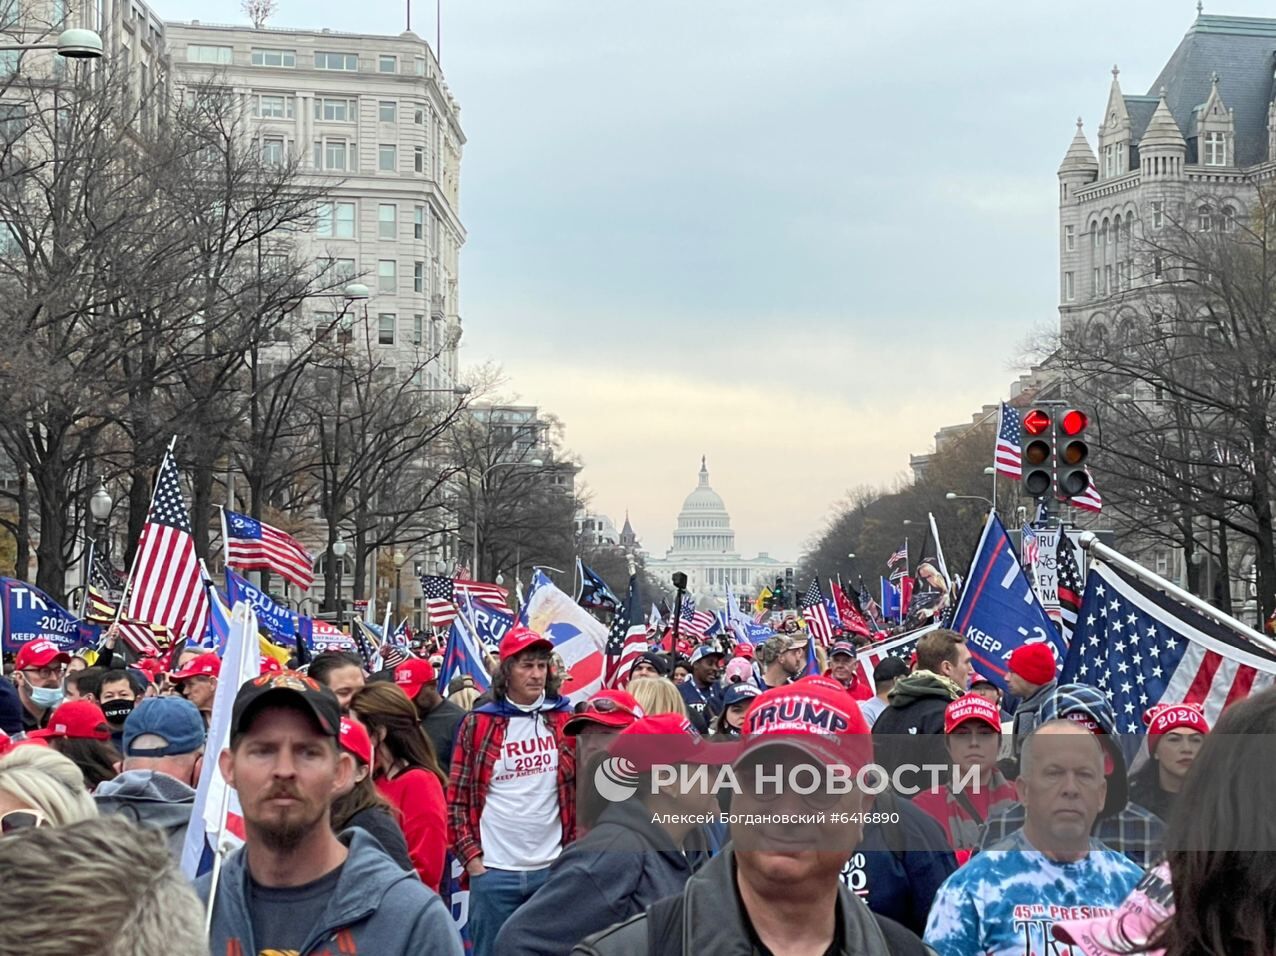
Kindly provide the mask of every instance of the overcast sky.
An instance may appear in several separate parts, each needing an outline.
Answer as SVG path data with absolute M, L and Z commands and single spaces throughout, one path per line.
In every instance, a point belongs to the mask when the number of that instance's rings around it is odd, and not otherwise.
M 1195 0 L 1074 0 L 1068 3 L 890 0 L 443 0 L 442 67 L 464 111 L 461 216 L 469 234 L 461 259 L 462 362 L 503 364 L 510 395 L 561 416 L 597 508 L 621 523 L 627 508 L 647 549 L 663 553 L 703 455 L 732 516 L 740 549 L 794 559 L 848 487 L 890 481 L 907 471 L 909 453 L 929 451 L 936 430 L 1007 394 L 1020 348 L 1032 329 L 1055 321 L 1057 300 L 1057 168 L 1081 114 L 1092 146 L 1116 62 L 1125 93 L 1144 93 L 1195 17 Z M 282 0 L 275 26 L 395 33 L 404 29 L 404 4 Z M 237 0 L 150 0 L 165 18 L 244 23 Z M 1234 0 L 1206 12 L 1276 16 L 1270 2 Z M 434 3 L 417 1 L 413 29 L 434 43 Z

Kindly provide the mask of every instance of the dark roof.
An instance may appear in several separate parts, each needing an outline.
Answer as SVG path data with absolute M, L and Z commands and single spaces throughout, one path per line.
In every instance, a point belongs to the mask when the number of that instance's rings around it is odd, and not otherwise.
M 1130 119 L 1131 137 L 1136 144 L 1140 141 L 1148 125 L 1157 105 L 1159 98 L 1155 96 L 1139 96 L 1125 95 L 1123 99 Z
M 1149 90 L 1149 95 L 1155 97 L 1164 86 L 1168 105 L 1189 145 L 1188 162 L 1195 162 L 1196 128 L 1194 110 L 1205 103 L 1210 93 L 1212 75 L 1217 71 L 1221 98 L 1225 106 L 1234 111 L 1236 137 L 1235 158 L 1238 166 L 1249 166 L 1267 159 L 1267 111 L 1273 96 L 1273 72 L 1276 67 L 1276 19 L 1200 15 L 1189 30 Z

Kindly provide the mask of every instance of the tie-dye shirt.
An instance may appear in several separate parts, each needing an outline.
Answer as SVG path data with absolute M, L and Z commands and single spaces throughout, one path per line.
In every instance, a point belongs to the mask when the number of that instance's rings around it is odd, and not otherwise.
M 976 857 L 947 879 L 937 894 L 927 922 L 924 940 L 943 956 L 1082 956 L 1052 937 L 1051 927 L 1056 920 L 1088 919 L 1112 913 L 1138 883 L 1144 871 L 1124 857 L 1092 839 L 1090 851 L 1084 859 L 1069 864 L 1052 860 L 1030 846 L 1021 829 Z

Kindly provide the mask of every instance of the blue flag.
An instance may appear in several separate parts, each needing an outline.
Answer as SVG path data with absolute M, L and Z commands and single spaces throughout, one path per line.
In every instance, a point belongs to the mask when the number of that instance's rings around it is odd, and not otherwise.
M 45 639 L 55 644 L 62 651 L 70 652 L 87 645 L 93 640 L 96 630 L 89 625 L 85 625 L 41 590 L 25 582 L 8 578 L 0 578 L 0 613 L 3 617 L 0 633 L 0 642 L 5 653 L 15 653 L 25 644 L 38 639 Z
M 901 607 L 901 595 L 899 587 L 893 584 L 886 577 L 881 577 L 881 613 L 884 619 L 890 621 L 899 620 Z
M 1065 658 L 1066 648 L 1057 629 L 1042 607 L 999 519 L 991 513 L 977 547 L 961 598 L 953 614 L 952 629 L 964 635 L 974 658 L 973 665 L 976 671 L 1010 693 L 1005 679 L 1008 657 L 1019 647 L 1029 643 L 1049 643 L 1058 665 Z
M 451 625 L 439 677 L 439 687 L 445 690 L 453 678 L 463 675 L 471 677 L 481 693 L 490 689 L 490 677 L 483 659 L 484 649 L 480 641 L 473 635 L 468 626 L 458 617 Z
M 296 646 L 298 627 L 298 615 L 293 611 L 278 604 L 269 595 L 229 568 L 225 568 L 228 602 L 232 606 L 240 601 L 244 601 L 254 608 L 260 626 L 264 628 L 280 643 L 286 646 Z
M 502 639 L 514 623 L 513 615 L 500 610 L 466 596 L 461 598 L 458 604 L 458 609 L 487 651 L 496 652 Z
M 577 564 L 581 577 L 581 590 L 576 601 L 583 607 L 593 610 L 602 610 L 614 613 L 620 608 L 621 601 L 607 585 L 600 576 L 583 564 L 581 560 L 577 557 Z

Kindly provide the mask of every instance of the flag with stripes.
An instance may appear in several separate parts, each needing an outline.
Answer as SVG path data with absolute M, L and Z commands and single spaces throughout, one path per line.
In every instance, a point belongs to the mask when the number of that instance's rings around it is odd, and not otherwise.
M 996 473 L 1017 480 L 1022 477 L 1021 419 L 1017 410 L 1002 401 L 1000 408 L 998 432 L 996 441 L 994 465 Z
M 109 623 L 114 621 L 117 615 L 117 607 L 109 598 L 107 594 L 91 583 L 87 587 L 87 598 L 85 604 L 85 617 L 88 621 L 96 623 Z
M 509 613 L 508 589 L 502 587 L 492 583 L 475 581 L 462 578 L 455 578 L 452 582 L 453 596 L 456 601 L 466 598 Z
M 444 576 L 424 575 L 420 578 L 427 617 L 431 627 L 442 630 L 450 628 L 457 615 L 457 608 L 453 600 L 454 591 L 452 579 Z
M 119 621 L 114 630 L 132 650 L 144 657 L 158 656 L 162 653 L 162 649 L 170 644 L 170 637 L 168 629 L 162 625 L 155 625 L 136 620 L 125 618 Z
M 1036 531 L 1027 525 L 1024 525 L 1021 530 L 1021 546 L 1020 551 L 1021 563 L 1024 568 L 1030 570 L 1038 563 L 1040 556 L 1040 543 Z
M 1114 707 L 1121 733 L 1144 734 L 1143 713 L 1157 704 L 1201 704 L 1209 724 L 1215 722 L 1226 705 L 1276 684 L 1276 656 L 1235 632 L 1170 599 L 1166 595 L 1101 562 L 1090 569 L 1073 639 L 1059 681 L 1091 684 L 1106 692 Z
M 142 531 L 134 563 L 125 616 L 133 620 L 165 626 L 171 634 L 199 641 L 203 641 L 209 610 L 209 604 L 199 560 L 195 550 L 190 519 L 183 499 L 177 466 L 170 451 L 160 465 L 150 509 Z
M 1084 591 L 1083 580 L 1072 542 L 1064 530 L 1060 529 L 1057 545 L 1056 565 L 1057 569 L 1057 595 L 1060 608 L 1061 629 L 1065 642 L 1070 646 L 1071 638 L 1076 626 Z
M 871 636 L 872 630 L 854 599 L 843 587 L 830 580 L 830 590 L 836 605 L 837 615 L 844 631 L 851 634 L 866 637 Z
M 798 603 L 803 617 L 813 638 L 823 646 L 827 646 L 831 643 L 833 635 L 833 626 L 823 594 L 817 579 L 813 578 Z
M 1095 513 L 1101 512 L 1103 505 L 1102 497 L 1096 485 L 1092 474 L 1086 468 L 1086 473 L 1089 478 L 1089 484 L 1083 493 L 1071 499 L 1071 504 L 1077 508 Z
M 610 688 L 624 685 L 635 660 L 648 650 L 647 630 L 641 615 L 638 575 L 631 575 L 624 604 L 619 607 L 611 623 L 604 652 L 604 686 Z
M 226 509 L 225 518 L 227 565 L 244 570 L 265 570 L 279 575 L 304 590 L 308 590 L 314 582 L 313 559 L 307 550 L 295 537 L 249 516 Z
M 862 648 L 857 657 L 858 676 L 856 686 L 868 688 L 874 688 L 875 670 L 878 665 L 889 657 L 894 657 L 908 662 L 914 651 L 918 640 L 925 634 L 936 629 L 939 625 L 935 623 L 888 640 Z
M 889 557 L 887 563 L 889 578 L 892 583 L 900 581 L 907 575 L 909 565 L 907 540 L 905 540 L 904 546 Z

